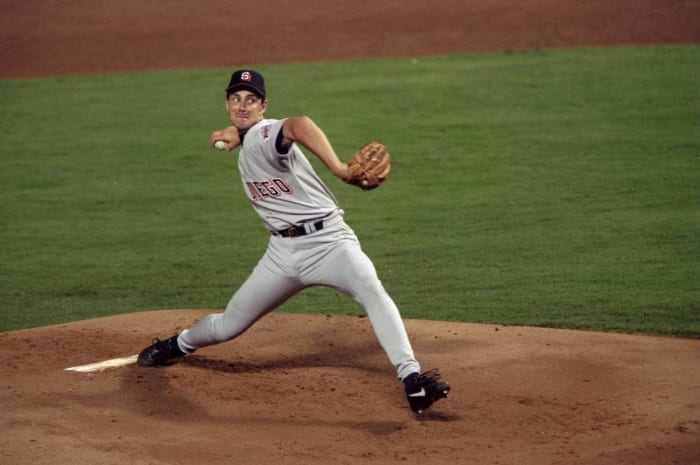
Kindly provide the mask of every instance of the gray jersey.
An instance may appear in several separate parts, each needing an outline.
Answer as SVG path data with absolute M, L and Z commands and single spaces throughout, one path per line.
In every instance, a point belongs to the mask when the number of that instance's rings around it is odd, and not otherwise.
M 257 123 L 248 130 L 243 139 L 238 160 L 238 167 L 247 196 L 268 230 L 280 230 L 310 221 L 333 216 L 342 213 L 334 196 L 315 172 L 308 160 L 295 143 L 285 152 L 281 144 L 284 120 L 264 119 Z

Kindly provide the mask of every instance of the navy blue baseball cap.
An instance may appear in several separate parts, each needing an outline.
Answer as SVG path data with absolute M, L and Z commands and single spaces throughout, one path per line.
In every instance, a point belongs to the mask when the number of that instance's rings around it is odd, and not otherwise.
M 256 71 L 252 70 L 237 70 L 232 74 L 230 82 L 226 90 L 227 95 L 238 90 L 245 89 L 253 92 L 263 99 L 265 99 L 266 95 L 264 79 L 262 75 Z

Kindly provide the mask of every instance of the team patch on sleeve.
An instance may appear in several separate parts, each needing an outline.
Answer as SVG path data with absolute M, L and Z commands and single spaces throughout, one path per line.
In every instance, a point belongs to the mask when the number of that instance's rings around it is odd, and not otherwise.
M 292 187 L 284 180 L 279 178 L 275 178 L 267 181 L 250 181 L 245 183 L 251 195 L 251 201 L 258 201 L 270 198 L 279 197 L 286 194 L 289 195 L 293 193 Z
M 261 133 L 263 140 L 266 140 L 270 138 L 270 133 L 271 125 L 268 124 L 268 125 L 263 126 L 261 129 Z

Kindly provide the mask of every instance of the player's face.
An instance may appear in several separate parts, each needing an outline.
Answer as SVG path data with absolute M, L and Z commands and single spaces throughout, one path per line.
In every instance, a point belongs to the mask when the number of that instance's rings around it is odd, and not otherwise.
M 226 101 L 226 107 L 229 119 L 235 127 L 242 130 L 250 128 L 254 124 L 262 119 L 267 106 L 267 101 L 262 99 L 254 93 L 246 90 L 240 90 L 229 95 Z

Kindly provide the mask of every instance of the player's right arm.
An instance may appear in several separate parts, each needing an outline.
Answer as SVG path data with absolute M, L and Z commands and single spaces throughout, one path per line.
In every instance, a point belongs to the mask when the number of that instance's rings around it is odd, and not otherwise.
M 234 126 L 230 126 L 222 130 L 213 132 L 210 138 L 210 144 L 213 148 L 216 142 L 220 140 L 224 141 L 228 144 L 226 150 L 230 152 L 230 151 L 234 149 L 240 145 L 241 141 L 238 129 Z
M 283 128 L 283 138 L 282 145 L 288 147 L 295 141 L 316 155 L 333 174 L 344 181 L 349 178 L 349 174 L 347 164 L 342 162 L 338 157 L 324 132 L 307 116 L 288 118 L 285 122 Z

